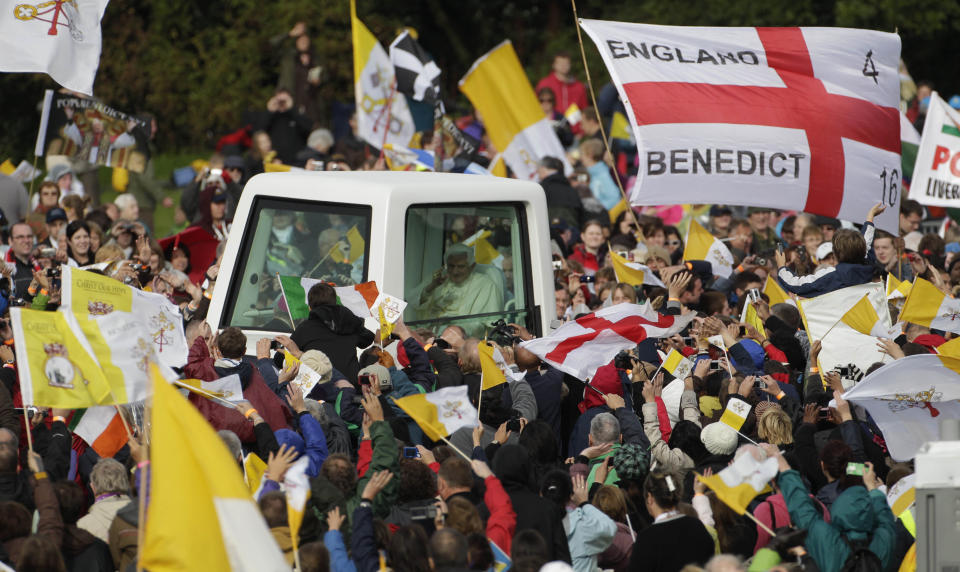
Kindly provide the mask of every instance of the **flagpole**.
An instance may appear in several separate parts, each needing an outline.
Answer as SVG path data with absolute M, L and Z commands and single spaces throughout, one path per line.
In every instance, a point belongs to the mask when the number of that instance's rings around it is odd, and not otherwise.
M 472 459 L 455 446 L 445 437 L 441 437 L 441 440 L 449 446 L 458 454 L 465 459 L 468 463 L 472 462 Z
M 144 403 L 144 422 L 143 441 L 141 445 L 143 448 L 146 464 L 140 467 L 140 486 L 138 492 L 138 516 L 137 539 L 137 572 L 144 570 L 142 563 L 142 558 L 145 538 L 146 516 L 146 498 L 149 490 L 148 483 L 148 475 L 152 469 L 150 465 L 150 449 L 149 440 L 147 436 L 152 429 L 150 421 L 152 409 L 152 398 L 148 398 Z
M 435 125 L 434 126 L 434 172 L 443 172 L 443 163 L 445 152 L 443 141 L 443 105 L 438 93 L 438 98 L 435 103 L 434 112 Z
M 585 74 L 593 105 L 594 110 L 598 110 L 595 91 L 593 86 L 585 52 L 579 20 L 575 0 L 571 0 L 572 7 L 580 52 L 585 70 Z M 625 191 L 618 170 L 614 168 L 614 179 L 620 191 L 622 198 L 626 202 L 628 211 L 636 228 L 635 233 L 641 232 L 640 224 L 633 210 L 628 196 Z M 612 156 L 612 153 L 602 119 L 598 122 L 600 131 L 606 152 Z
M 842 315 L 841 318 L 836 321 L 827 331 L 824 335 L 820 337 L 820 341 L 822 342 L 822 341 L 832 330 L 836 326 L 842 321 L 843 317 Z
M 386 122 L 380 152 L 379 159 L 383 159 L 385 152 L 384 148 L 387 140 L 392 119 L 392 104 L 396 91 L 396 79 L 394 78 L 391 87 L 391 91 L 387 101 L 387 106 L 386 110 L 387 114 Z
M 179 380 L 175 380 L 173 383 L 178 386 L 205 397 L 211 400 L 216 401 L 229 408 L 236 410 L 236 406 L 233 402 L 228 401 L 199 388 L 183 383 Z
M 33 452 L 32 431 L 32 424 L 30 418 L 26 414 L 30 405 L 24 405 L 25 418 L 26 424 L 26 430 L 28 445 L 28 451 Z
M 282 296 L 284 300 L 285 305 L 287 309 L 288 315 L 290 318 L 291 327 L 295 327 L 296 325 L 293 318 L 292 313 L 290 309 L 290 304 L 286 296 L 282 281 L 280 278 L 279 272 L 276 272 L 276 277 L 280 286 Z

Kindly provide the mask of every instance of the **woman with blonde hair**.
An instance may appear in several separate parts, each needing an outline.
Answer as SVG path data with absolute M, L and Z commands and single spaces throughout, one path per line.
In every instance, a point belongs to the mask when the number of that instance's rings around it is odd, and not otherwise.
M 758 419 L 757 428 L 758 435 L 762 441 L 775 445 L 782 449 L 784 445 L 793 445 L 793 425 L 789 416 L 782 408 L 776 407 L 768 407 L 757 415 Z

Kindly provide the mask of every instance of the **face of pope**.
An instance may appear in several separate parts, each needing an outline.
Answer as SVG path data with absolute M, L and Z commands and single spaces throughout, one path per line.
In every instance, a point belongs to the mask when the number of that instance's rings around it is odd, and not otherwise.
M 446 267 L 448 279 L 454 284 L 461 284 L 467 280 L 475 265 L 468 263 L 467 256 L 451 256 L 447 261 Z

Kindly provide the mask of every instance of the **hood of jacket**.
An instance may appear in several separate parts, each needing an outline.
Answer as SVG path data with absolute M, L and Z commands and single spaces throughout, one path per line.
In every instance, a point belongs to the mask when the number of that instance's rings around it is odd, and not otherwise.
M 492 470 L 501 482 L 505 490 L 509 492 L 524 490 L 530 490 L 531 465 L 528 452 L 525 448 L 519 445 L 504 445 L 498 451 L 493 460 Z
M 838 496 L 830 508 L 831 524 L 851 538 L 863 538 L 875 528 L 875 519 L 869 497 L 869 493 L 864 486 L 854 486 L 846 489 Z
M 594 388 L 605 394 L 609 394 L 622 395 L 623 391 L 622 383 L 617 370 L 612 364 L 599 367 L 589 384 Z M 578 406 L 581 413 L 593 407 L 605 405 L 604 399 L 594 391 L 588 388 L 584 388 L 584 398 Z
M 251 364 L 241 359 L 238 365 L 229 367 L 215 366 L 214 368 L 220 377 L 226 377 L 235 374 L 240 378 L 241 386 L 243 390 L 246 390 L 252 380 L 253 372 L 253 368 Z
M 302 436 L 293 430 L 284 428 L 275 431 L 274 434 L 280 446 L 286 445 L 289 448 L 293 448 L 297 453 L 298 458 L 304 454 L 305 450 L 305 442 Z
M 310 318 L 320 321 L 323 325 L 333 333 L 339 335 L 347 335 L 354 334 L 364 328 L 364 322 L 345 307 L 337 305 L 324 304 L 313 308 L 310 312 Z

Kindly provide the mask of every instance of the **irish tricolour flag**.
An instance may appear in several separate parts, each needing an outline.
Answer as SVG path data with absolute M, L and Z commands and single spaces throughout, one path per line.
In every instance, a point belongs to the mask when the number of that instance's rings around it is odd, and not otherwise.
M 117 454 L 128 441 L 128 437 L 116 407 L 112 406 L 97 406 L 88 408 L 81 415 L 79 421 L 73 429 L 74 434 L 84 440 L 101 458 L 110 458 Z
M 307 294 L 312 286 L 322 281 L 322 280 L 280 275 L 279 279 L 281 284 L 283 296 L 291 317 L 295 321 L 307 318 L 310 310 L 307 300 Z M 371 316 L 371 309 L 379 294 L 376 282 L 371 281 L 351 286 L 335 287 L 337 295 L 337 302 L 359 317 L 364 318 Z

